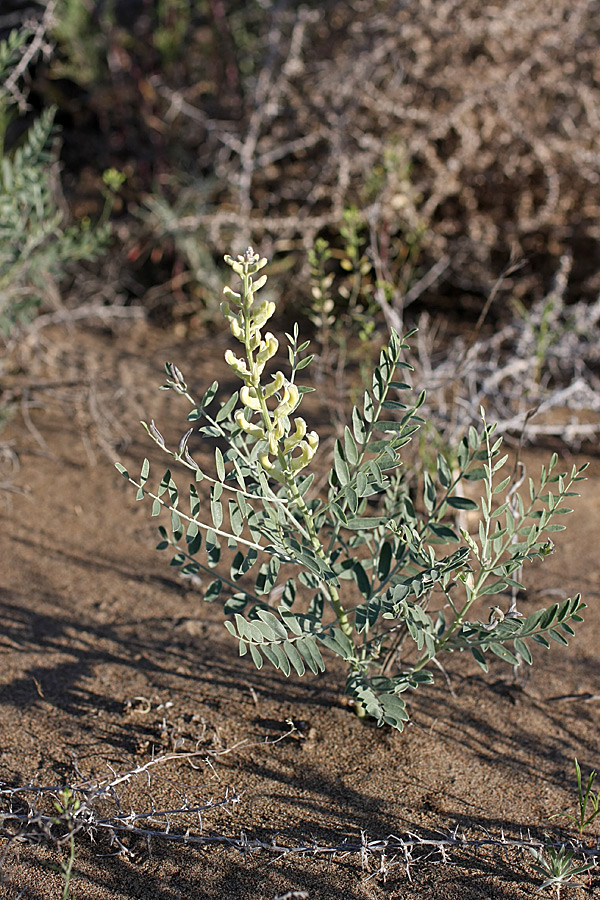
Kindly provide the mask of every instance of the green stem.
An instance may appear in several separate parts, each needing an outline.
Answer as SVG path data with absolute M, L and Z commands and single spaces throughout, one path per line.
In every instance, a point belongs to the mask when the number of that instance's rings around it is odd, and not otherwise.
M 72 876 L 72 870 L 75 859 L 75 849 L 73 832 L 70 833 L 69 840 L 69 857 L 66 864 L 62 865 L 64 883 L 62 900 L 70 900 L 71 895 L 70 884 Z
M 286 474 L 286 486 L 290 495 L 295 502 L 303 517 L 310 537 L 311 545 L 316 555 L 325 562 L 329 562 L 320 542 L 316 531 L 313 517 L 297 487 L 292 474 Z M 328 583 L 327 588 L 331 604 L 342 632 L 353 642 L 353 629 L 346 612 L 341 601 L 338 589 L 335 585 Z

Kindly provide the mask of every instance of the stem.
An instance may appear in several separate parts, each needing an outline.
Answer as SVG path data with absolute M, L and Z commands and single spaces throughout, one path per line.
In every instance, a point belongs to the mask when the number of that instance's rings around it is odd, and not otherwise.
M 62 865 L 64 883 L 63 896 L 62 900 L 69 900 L 71 895 L 70 886 L 73 865 L 75 860 L 75 850 L 73 833 L 71 831 L 69 838 L 69 857 L 67 863 Z
M 292 474 L 286 474 L 286 486 L 291 496 L 295 502 L 303 517 L 309 534 L 312 548 L 320 559 L 327 562 L 327 557 L 319 540 L 315 527 L 313 517 L 297 487 Z M 353 629 L 341 601 L 338 589 L 335 585 L 328 583 L 327 590 L 332 607 L 335 613 L 342 632 L 353 642 Z
M 229 540 L 233 540 L 244 545 L 261 551 L 265 551 L 265 546 L 245 539 L 202 522 L 195 518 L 186 515 L 179 509 L 169 504 L 129 476 L 128 481 L 134 486 L 143 490 L 144 494 L 154 500 L 158 501 L 163 507 L 171 512 L 176 512 L 179 517 L 190 523 L 194 523 L 200 528 L 206 531 L 211 531 L 220 536 Z

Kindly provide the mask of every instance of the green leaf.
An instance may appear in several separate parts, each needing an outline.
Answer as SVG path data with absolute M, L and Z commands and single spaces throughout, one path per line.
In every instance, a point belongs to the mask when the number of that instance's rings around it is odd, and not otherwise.
M 493 488 L 493 493 L 496 494 L 501 493 L 508 485 L 511 479 L 509 475 Z
M 227 418 L 235 407 L 238 397 L 238 392 L 236 391 L 229 399 L 227 402 L 222 405 L 218 411 L 215 416 L 215 421 L 220 422 Z
M 226 473 L 225 471 L 223 455 L 219 447 L 215 448 L 215 461 L 217 476 L 220 482 L 224 482 Z
M 452 482 L 452 476 L 450 468 L 445 458 L 440 454 L 438 454 L 436 464 L 437 472 L 440 483 L 444 489 L 448 489 Z
M 122 464 L 118 462 L 114 464 L 116 469 L 118 470 L 120 474 L 127 479 L 129 479 L 129 474 L 127 470 Z
M 260 652 L 258 648 L 255 644 L 250 643 L 249 648 L 252 659 L 257 669 L 260 670 L 263 665 L 263 659 Z
M 352 422 L 354 438 L 358 444 L 364 444 L 367 438 L 367 431 L 365 423 L 356 407 L 354 407 L 352 413 Z
M 356 699 L 370 716 L 376 719 L 378 725 L 387 724 L 402 732 L 405 722 L 409 719 L 404 700 L 393 689 L 395 685 L 393 679 L 370 679 L 362 673 L 352 672 L 347 679 L 345 692 Z M 393 690 L 377 690 L 378 682 Z
M 296 647 L 313 673 L 316 674 L 325 670 L 325 666 L 314 636 L 308 633 L 304 638 L 296 640 Z
M 407 409 L 407 405 L 398 401 L 392 400 L 386 400 L 381 403 L 383 409 L 394 410 L 402 411 Z
M 531 653 L 527 645 L 523 640 L 519 638 L 515 638 L 513 641 L 513 646 L 515 653 L 520 655 L 523 660 L 526 664 L 531 665 L 533 661 Z
M 291 664 L 294 668 L 297 674 L 301 676 L 305 674 L 305 664 L 295 645 L 291 641 L 287 641 L 283 644 L 282 649 L 286 654 Z
M 475 467 L 464 474 L 464 478 L 469 481 L 478 481 L 483 480 L 487 478 L 487 473 L 484 467 Z
M 471 651 L 476 661 L 485 673 L 489 672 L 488 671 L 488 665 L 486 660 L 480 648 L 476 646 L 472 646 Z
M 337 502 L 331 501 L 330 508 L 334 515 L 340 522 L 342 525 L 347 526 L 347 518 L 345 513 L 341 506 Z
M 380 431 L 385 432 L 389 432 L 400 433 L 404 432 L 406 427 L 406 423 L 402 421 L 382 420 L 384 421 L 377 421 L 377 422 L 375 427 Z
M 196 518 L 199 514 L 201 505 L 199 496 L 195 487 L 193 484 L 190 484 L 190 514 L 192 518 Z
M 317 591 L 311 599 L 308 609 L 308 614 L 312 619 L 321 620 L 323 616 L 325 598 L 322 591 Z
M 356 514 L 358 507 L 358 496 L 356 490 L 350 486 L 347 486 L 344 490 L 344 497 L 347 504 L 350 512 L 354 515 Z M 347 522 L 343 523 L 347 525 Z
M 287 607 L 283 605 L 279 607 L 279 612 L 283 621 L 288 629 L 296 636 L 300 636 L 304 633 L 301 625 L 296 616 L 291 613 Z
M 293 578 L 289 578 L 285 584 L 283 592 L 281 596 L 281 600 L 286 609 L 291 609 L 294 603 L 296 594 L 296 586 Z
M 212 602 L 219 598 L 222 588 L 222 581 L 219 579 L 214 579 L 208 586 L 204 594 L 204 598 L 205 602 Z
M 193 556 L 197 554 L 201 548 L 202 542 L 202 534 L 195 523 L 190 523 L 188 527 L 186 537 L 187 547 L 187 551 L 189 555 Z
M 354 465 L 358 464 L 359 454 L 355 441 L 349 428 L 345 425 L 344 436 L 344 447 L 346 460 L 350 465 Z
M 229 499 L 228 504 L 229 517 L 231 529 L 234 535 L 237 536 L 241 535 L 244 525 L 244 521 L 243 514 L 240 508 L 240 504 L 234 500 Z M 238 500 L 242 496 L 238 494 L 237 496 Z
M 533 634 L 530 638 L 543 646 L 548 649 L 550 645 L 549 641 L 541 634 Z
M 223 608 L 225 615 L 233 615 L 242 613 L 246 606 L 249 600 L 248 595 L 242 592 L 232 595 L 225 603 Z M 226 621 L 225 625 L 231 632 L 232 625 L 230 622 Z M 235 630 L 231 633 L 235 635 Z
M 546 633 L 556 642 L 564 645 L 568 645 L 568 640 L 561 632 L 554 628 L 552 628 Z
M 491 642 L 489 645 L 489 649 L 497 656 L 504 661 L 513 665 L 518 665 L 519 661 L 506 647 L 499 643 L 495 642 Z
M 500 470 L 505 464 L 508 459 L 508 453 L 499 460 L 493 465 L 492 472 L 494 473 Z M 493 446 L 495 447 L 501 443 L 501 439 Z M 511 477 L 505 479 L 507 485 Z
M 368 484 L 368 480 L 366 475 L 363 471 L 359 471 L 356 476 L 356 490 L 359 497 L 368 496 L 371 491 Z
M 391 542 L 385 540 L 381 548 L 377 565 L 377 575 L 379 580 L 382 581 L 386 579 L 390 571 L 393 553 Z
M 213 523 L 215 529 L 220 529 L 223 522 L 223 509 L 222 504 L 220 501 L 212 499 L 210 503 L 211 515 Z
M 216 535 L 212 529 L 208 529 L 206 533 L 205 544 L 205 548 L 207 557 L 207 561 L 210 568 L 214 567 L 218 564 L 220 557 L 220 545 Z
M 379 526 L 384 524 L 388 521 L 387 517 L 371 517 L 365 516 L 363 517 L 350 518 L 344 527 L 351 530 L 365 530 L 370 531 Z
M 203 409 L 210 405 L 216 394 L 219 386 L 217 381 L 213 381 L 212 385 L 209 388 L 204 395 L 202 399 L 200 404 L 200 408 Z
M 296 371 L 303 369 L 308 366 L 313 359 L 314 358 L 314 354 L 308 356 L 296 363 Z
M 499 593 L 505 590 L 506 584 L 504 580 L 500 580 L 493 583 L 485 585 L 479 592 L 480 596 Z
M 463 510 L 478 510 L 479 508 L 478 504 L 472 500 L 464 497 L 453 496 L 446 498 L 447 505 L 454 509 Z
M 264 609 L 259 609 L 257 612 L 257 616 L 272 629 L 278 640 L 288 640 L 288 634 L 281 622 L 272 612 Z
M 342 487 L 346 486 L 350 480 L 350 475 L 347 463 L 344 457 L 343 449 L 340 441 L 336 439 L 334 446 L 334 469 L 339 482 Z
M 160 498 L 167 490 L 171 482 L 171 473 L 169 469 L 167 469 L 164 474 L 159 485 L 157 493 Z
M 371 460 L 368 464 L 368 468 L 375 481 L 379 487 L 385 487 L 385 477 L 379 464 L 376 460 Z
M 175 541 L 179 541 L 183 536 L 183 529 L 182 525 L 181 520 L 176 510 L 171 510 L 171 525 L 172 529 L 173 537 Z
M 460 538 L 452 528 L 443 524 L 429 521 L 428 526 L 435 536 L 446 541 L 455 542 L 459 542 Z
M 433 511 L 436 501 L 436 491 L 435 486 L 431 477 L 426 470 L 424 473 L 424 486 L 423 499 L 426 510 L 430 513 Z

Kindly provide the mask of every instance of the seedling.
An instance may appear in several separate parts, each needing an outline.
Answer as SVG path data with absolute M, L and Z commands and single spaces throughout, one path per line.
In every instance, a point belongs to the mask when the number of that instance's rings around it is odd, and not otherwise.
M 63 880 L 63 887 L 62 900 L 73 900 L 74 896 L 71 889 L 71 884 L 73 872 L 73 866 L 76 858 L 75 843 L 75 834 L 77 830 L 76 816 L 81 804 L 69 787 L 65 787 L 59 794 L 53 805 L 57 814 L 52 820 L 53 824 L 67 828 L 66 835 L 59 840 L 59 844 L 67 844 L 67 855 L 56 868 Z
M 570 880 L 575 876 L 588 871 L 594 867 L 594 863 L 590 862 L 577 865 L 573 862 L 574 852 L 563 846 L 556 848 L 547 846 L 543 851 L 530 847 L 530 852 L 537 861 L 534 865 L 535 870 L 542 876 L 548 876 L 542 885 L 538 888 L 538 892 L 548 887 L 553 887 L 556 891 L 556 899 L 560 900 L 561 891 L 562 887 L 571 887 L 582 886 L 578 883 Z
M 564 817 L 573 822 L 577 828 L 579 839 L 581 839 L 586 828 L 600 813 L 600 791 L 595 793 L 592 790 L 597 774 L 595 770 L 590 773 L 585 791 L 583 790 L 581 771 L 577 758 L 574 759 L 578 790 L 578 796 L 579 814 L 575 815 L 565 812 L 553 814 L 548 818 Z M 590 806 L 593 812 L 588 812 Z

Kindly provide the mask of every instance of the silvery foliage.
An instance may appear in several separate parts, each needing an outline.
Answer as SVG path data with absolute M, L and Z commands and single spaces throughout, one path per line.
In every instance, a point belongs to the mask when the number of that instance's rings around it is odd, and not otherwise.
M 285 674 L 324 671 L 323 651 L 341 657 L 347 667 L 346 691 L 358 712 L 401 730 L 408 719 L 405 693 L 433 681 L 432 669 L 442 652 L 470 652 L 485 672 L 491 654 L 514 666 L 532 663 L 532 645 L 566 644 L 585 606 L 579 595 L 526 616 L 517 607 L 522 566 L 553 551 L 551 535 L 565 527 L 560 523 L 585 467 L 558 474 L 556 454 L 541 470 L 539 483 L 509 474 L 501 443 L 482 411 L 482 428 L 470 427 L 452 455 L 453 467 L 441 453 L 437 457 L 435 478 L 424 467 L 417 496 L 405 477 L 401 452 L 424 423 L 419 414 L 425 399 L 404 380 L 411 368 L 402 358 L 409 345 L 393 330 L 373 372 L 371 384 L 334 447 L 327 492 L 316 490 L 310 468 L 320 439 L 296 413 L 308 388 L 297 384 L 297 374 L 310 363 L 306 342 L 299 343 L 298 327 L 286 334 L 289 368 L 264 377 L 265 366 L 278 354 L 278 338 L 261 330 L 275 312 L 275 303 L 256 299 L 267 278 L 257 273 L 268 263 L 249 248 L 243 256 L 225 258 L 242 282 L 238 292 L 226 287 L 222 311 L 243 351 L 240 357 L 228 349 L 225 359 L 243 385 L 226 400 L 217 400 L 218 382 L 195 400 L 180 369 L 168 362 L 164 388 L 186 398 L 190 404 L 189 427 L 175 449 L 169 447 L 154 422 L 143 425 L 156 444 L 194 478 L 181 490 L 169 467 L 153 487 L 147 458 L 136 479 L 119 463 L 116 468 L 137 488 L 137 500 L 151 500 L 153 517 L 167 513 L 170 522 L 160 525 L 159 549 L 173 552 L 171 563 L 190 575 L 219 571 L 205 589 L 204 600 L 222 603 L 226 627 L 238 643 L 240 655 L 249 654 L 259 670 L 266 660 Z M 201 467 L 189 448 L 214 442 L 213 466 Z M 223 544 L 233 553 L 229 566 L 221 564 Z M 476 528 L 464 527 L 476 512 Z
M 25 28 L 12 31 L 6 40 L 0 41 L 0 332 L 8 333 L 15 325 L 31 318 L 48 289 L 48 280 L 59 277 L 69 261 L 94 259 L 110 234 L 110 227 L 105 223 L 94 229 L 85 224 L 66 226 L 64 213 L 57 195 L 54 108 L 45 109 L 26 130 L 15 146 L 9 147 L 10 126 L 15 123 L 23 98 L 21 92 L 13 93 L 10 88 L 11 79 L 6 77 L 21 61 L 33 32 Z

